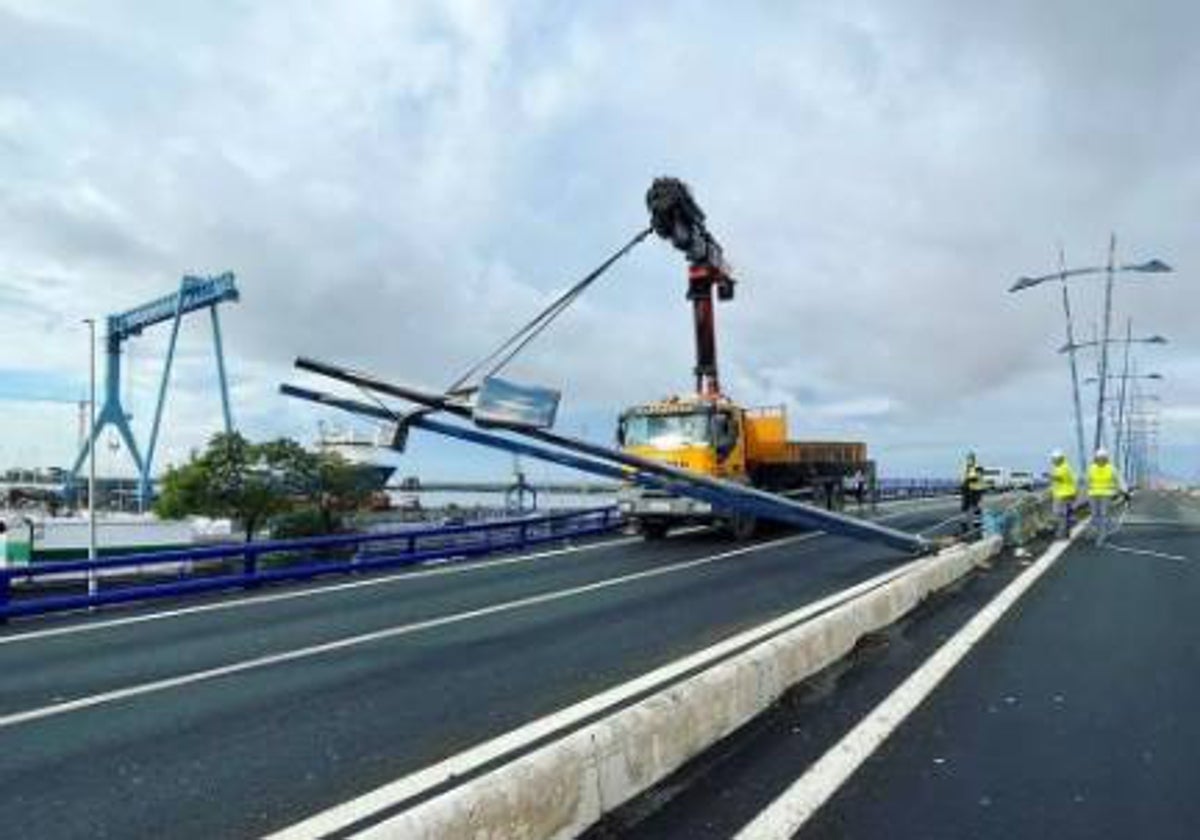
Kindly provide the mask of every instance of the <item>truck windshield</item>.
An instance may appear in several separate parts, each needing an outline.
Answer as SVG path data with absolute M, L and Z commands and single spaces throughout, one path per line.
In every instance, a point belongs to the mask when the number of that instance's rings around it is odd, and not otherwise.
M 674 415 L 648 415 L 636 414 L 627 416 L 623 421 L 624 441 L 625 446 L 650 446 L 666 448 L 698 444 L 708 444 L 711 440 L 709 413 Z

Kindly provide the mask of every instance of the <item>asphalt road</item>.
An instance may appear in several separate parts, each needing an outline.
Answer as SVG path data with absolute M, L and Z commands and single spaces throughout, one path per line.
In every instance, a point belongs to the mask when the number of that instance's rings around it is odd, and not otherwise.
M 626 538 L 557 552 L 315 586 L 273 590 L 254 598 L 210 601 L 169 610 L 126 610 L 55 622 L 23 622 L 0 633 L 0 821 L 5 837 L 254 837 L 329 807 L 903 562 L 907 558 L 889 549 L 821 535 L 778 534 L 750 545 L 737 545 L 706 535 L 689 535 L 650 545 Z M 950 514 L 946 503 L 921 505 L 888 520 L 901 528 L 925 528 Z
M 1200 530 L 1200 503 L 1176 496 L 1150 495 L 1140 498 L 1123 528 L 1102 548 L 1080 540 L 1024 597 L 1013 611 L 798 836 L 805 838 L 878 836 L 883 825 L 890 836 L 940 838 L 1195 838 L 1200 832 Z
M 886 837 L 957 838 L 1195 838 L 1200 832 L 1200 619 L 1200 500 L 1164 494 L 1141 494 L 1120 530 L 1101 548 L 1082 538 L 1064 553 L 967 656 L 795 836 L 805 840 Z M 787 698 L 785 702 L 592 832 L 594 838 L 731 838 L 772 803 L 1026 566 L 1008 555 L 989 570 L 973 575 L 954 593 L 927 605 L 864 650 Z

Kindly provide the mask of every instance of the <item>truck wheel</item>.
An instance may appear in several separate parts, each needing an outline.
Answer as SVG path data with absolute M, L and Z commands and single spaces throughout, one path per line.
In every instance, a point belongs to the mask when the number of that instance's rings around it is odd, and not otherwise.
M 757 530 L 757 518 L 753 515 L 738 513 L 726 520 L 724 530 L 734 541 L 744 541 L 752 538 Z
M 824 506 L 828 511 L 836 511 L 840 510 L 844 507 L 841 487 L 837 484 L 833 483 L 827 483 L 822 486 L 822 491 Z
M 648 541 L 653 541 L 665 539 L 669 531 L 669 527 L 668 523 L 660 521 L 641 521 L 639 529 L 644 539 Z

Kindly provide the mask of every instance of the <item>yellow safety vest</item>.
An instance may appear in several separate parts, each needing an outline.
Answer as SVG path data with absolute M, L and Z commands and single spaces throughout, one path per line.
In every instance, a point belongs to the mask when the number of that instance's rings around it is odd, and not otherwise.
M 967 488 L 972 491 L 982 491 L 984 488 L 982 469 L 976 464 L 969 464 L 965 467 L 963 480 Z
M 1077 494 L 1076 478 L 1070 465 L 1065 460 L 1061 463 L 1052 465 L 1050 477 L 1052 498 L 1059 500 L 1074 498 Z
M 1116 470 L 1112 464 L 1110 461 L 1104 464 L 1092 463 L 1088 470 L 1088 493 L 1090 497 L 1103 498 L 1115 496 L 1119 490 Z

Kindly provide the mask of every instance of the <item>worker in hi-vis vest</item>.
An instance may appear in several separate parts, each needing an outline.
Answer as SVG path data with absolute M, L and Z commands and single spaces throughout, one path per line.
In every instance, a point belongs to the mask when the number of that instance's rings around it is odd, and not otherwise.
M 1111 508 L 1116 497 L 1126 493 L 1119 473 L 1110 460 L 1107 450 L 1099 447 L 1087 472 L 1087 489 L 1092 519 L 1092 528 L 1097 544 L 1101 544 L 1111 531 Z
M 966 458 L 960 489 L 961 501 L 961 510 L 964 515 L 963 530 L 969 530 L 973 527 L 977 527 L 980 514 L 980 505 L 984 491 L 984 482 L 982 469 L 977 462 L 974 452 L 968 452 Z
M 1060 450 L 1054 450 L 1051 455 L 1051 466 L 1049 474 L 1053 513 L 1057 524 L 1056 538 L 1062 539 L 1069 535 L 1072 524 L 1074 509 L 1078 493 L 1076 478 L 1073 470 L 1064 453 Z

